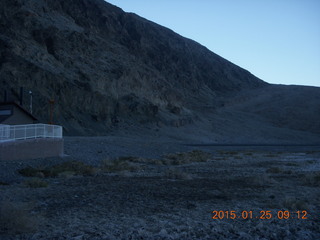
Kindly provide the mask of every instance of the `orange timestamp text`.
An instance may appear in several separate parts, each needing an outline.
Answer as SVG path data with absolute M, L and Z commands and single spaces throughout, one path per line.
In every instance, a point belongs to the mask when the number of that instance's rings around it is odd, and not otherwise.
M 305 210 L 294 211 L 282 210 L 275 211 L 267 210 L 263 210 L 255 212 L 251 210 L 235 211 L 231 211 L 216 210 L 212 211 L 212 219 L 233 219 L 231 220 L 238 219 L 270 219 L 274 218 L 287 220 L 288 219 L 299 219 L 304 220 L 308 219 L 308 212 Z

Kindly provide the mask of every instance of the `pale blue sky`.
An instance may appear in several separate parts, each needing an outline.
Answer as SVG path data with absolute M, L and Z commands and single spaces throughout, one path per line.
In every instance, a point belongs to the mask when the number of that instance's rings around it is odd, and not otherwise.
M 270 83 L 307 85 L 320 87 L 320 0 L 160 0 L 156 1 L 144 0 L 106 0 L 128 12 L 133 12 L 147 19 L 169 28 L 185 37 L 195 40 L 217 54 L 246 69 L 261 79 Z

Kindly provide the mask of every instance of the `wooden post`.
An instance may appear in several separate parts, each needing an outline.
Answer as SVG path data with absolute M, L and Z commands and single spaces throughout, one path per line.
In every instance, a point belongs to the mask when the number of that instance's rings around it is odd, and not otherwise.
M 49 124 L 54 124 L 53 121 L 53 117 L 54 107 L 54 103 L 55 103 L 54 99 L 50 99 L 49 101 L 50 107 L 50 119 Z

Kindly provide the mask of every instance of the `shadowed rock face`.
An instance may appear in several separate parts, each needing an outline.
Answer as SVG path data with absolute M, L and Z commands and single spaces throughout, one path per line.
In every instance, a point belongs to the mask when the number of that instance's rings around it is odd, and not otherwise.
M 170 30 L 133 14 L 126 13 L 116 7 L 101 0 L 2 0 L 0 4 L 0 78 L 1 89 L 7 89 L 11 98 L 17 96 L 20 86 L 33 91 L 34 114 L 45 122 L 49 122 L 49 99 L 55 99 L 55 122 L 63 125 L 69 134 L 104 134 L 118 123 L 136 123 L 157 122 L 165 125 L 190 123 L 202 105 L 218 107 L 222 98 L 245 89 L 254 89 L 268 85 L 247 71 L 218 56 L 194 41 L 184 38 Z M 4 94 L 1 90 L 0 95 L 2 101 Z M 25 105 L 29 104 L 28 100 L 25 96 Z
M 49 100 L 54 98 L 54 122 L 64 126 L 65 135 L 105 135 L 114 130 L 123 130 L 133 134 L 157 130 L 161 134 L 168 134 L 174 138 L 207 139 L 206 141 L 229 142 L 287 142 L 311 143 L 320 142 L 320 88 L 296 86 L 280 86 L 267 84 L 243 69 L 220 57 L 194 41 L 185 38 L 168 29 L 133 14 L 127 13 L 116 7 L 101 0 L 1 0 L 0 8 L 0 101 L 6 89 L 9 100 L 18 99 L 19 87 L 24 87 L 24 104 L 27 109 L 29 105 L 28 91 L 33 90 L 33 113 L 43 122 L 48 122 L 50 114 Z

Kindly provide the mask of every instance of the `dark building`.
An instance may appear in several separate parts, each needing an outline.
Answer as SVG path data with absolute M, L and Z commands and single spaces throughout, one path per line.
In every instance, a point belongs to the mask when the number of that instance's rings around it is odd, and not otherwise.
M 0 103 L 0 124 L 14 125 L 18 125 L 31 124 L 38 123 L 38 121 L 34 116 L 21 106 L 15 102 L 2 102 L 4 103 Z
M 2 102 L 0 105 L 0 130 L 2 125 L 2 132 L 0 132 L 0 161 L 10 161 L 41 158 L 63 156 L 63 146 L 62 129 L 60 134 L 58 137 L 48 136 L 46 131 L 54 131 L 53 128 L 62 127 L 53 125 L 37 124 L 38 120 L 29 112 L 16 102 Z M 8 135 L 3 134 L 6 127 L 9 130 Z M 24 126 L 14 126 L 16 125 L 26 125 Z M 44 136 L 40 135 L 44 133 Z M 4 126 L 9 125 L 11 126 Z

